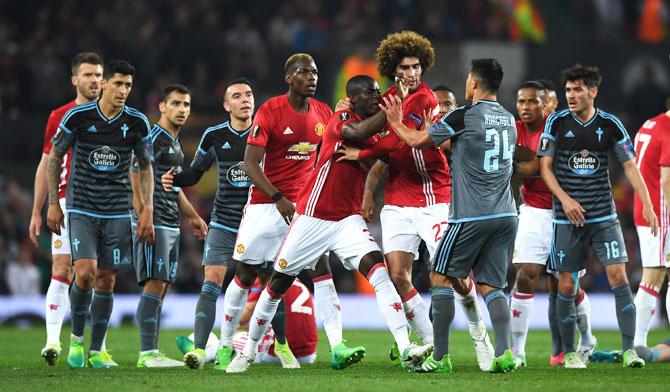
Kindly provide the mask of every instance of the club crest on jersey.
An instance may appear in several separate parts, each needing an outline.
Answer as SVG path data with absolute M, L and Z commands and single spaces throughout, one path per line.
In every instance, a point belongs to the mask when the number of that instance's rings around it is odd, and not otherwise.
M 239 162 L 228 169 L 226 174 L 228 182 L 233 186 L 242 188 L 243 187 L 251 187 L 251 181 L 246 173 L 243 168 L 243 162 Z
M 279 259 L 278 264 L 279 267 L 283 269 L 285 269 L 287 266 L 287 260 L 282 258 L 283 259 Z
M 257 138 L 260 133 L 261 130 L 259 125 L 255 125 L 252 131 L 252 138 Z
M 238 244 L 236 247 L 236 252 L 241 255 L 242 254 L 245 252 L 245 246 L 242 244 Z
M 125 123 L 121 126 L 121 130 L 123 133 L 123 137 L 126 138 L 127 132 L 129 129 L 129 128 Z
M 317 144 L 312 144 L 308 142 L 300 142 L 289 147 L 287 151 L 288 153 L 285 158 L 293 160 L 307 160 L 311 159 L 311 153 L 317 150 Z
M 599 159 L 592 153 L 585 149 L 571 156 L 568 160 L 568 165 L 571 170 L 575 173 L 579 175 L 590 175 L 594 173 L 599 169 L 600 165 Z
M 347 112 L 341 112 L 339 116 L 340 121 L 345 121 L 349 119 L 350 118 L 350 114 Z
M 115 151 L 108 146 L 104 146 L 92 151 L 89 155 L 89 162 L 91 166 L 95 169 L 99 171 L 108 172 L 115 170 L 118 166 L 121 159 L 119 153 Z
M 325 128 L 325 126 L 324 124 L 319 122 L 315 126 L 315 132 L 318 136 L 322 136 L 324 132 Z
M 60 239 L 59 239 L 54 242 L 54 246 L 56 249 L 60 249 L 62 247 L 63 243 Z

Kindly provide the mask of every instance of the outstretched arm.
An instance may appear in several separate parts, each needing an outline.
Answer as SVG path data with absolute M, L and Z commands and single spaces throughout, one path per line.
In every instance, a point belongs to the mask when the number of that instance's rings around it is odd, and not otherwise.
M 386 116 L 384 112 L 380 111 L 369 118 L 359 122 L 346 124 L 342 129 L 342 135 L 345 140 L 350 141 L 363 141 L 368 139 L 380 131 L 386 122 Z

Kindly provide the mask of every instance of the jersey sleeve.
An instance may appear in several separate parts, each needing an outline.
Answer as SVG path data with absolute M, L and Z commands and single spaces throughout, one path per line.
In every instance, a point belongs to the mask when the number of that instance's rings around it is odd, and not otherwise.
M 424 121 L 424 111 L 429 110 L 428 115 L 432 117 L 432 108 L 429 107 L 431 103 L 429 97 L 423 94 L 411 96 L 403 110 L 403 124 L 409 128 L 414 129 L 420 129 Z
M 556 113 L 552 113 L 547 119 L 544 130 L 539 139 L 537 150 L 537 156 L 540 157 L 545 156 L 550 157 L 554 157 L 556 150 L 556 142 L 558 135 L 558 127 L 555 121 L 557 117 Z
M 274 117 L 267 105 L 263 105 L 257 112 L 251 127 L 251 131 L 246 142 L 249 144 L 264 148 L 266 147 L 270 136 L 270 132 L 274 125 Z
M 151 161 L 153 157 L 153 148 L 151 136 L 151 128 L 149 124 L 148 119 L 143 115 L 142 115 L 136 125 L 139 136 L 137 139 L 137 141 L 133 147 L 133 152 L 138 159 L 140 158 L 147 159 Z
M 43 146 L 43 154 L 49 154 L 52 146 L 51 142 L 58 129 L 59 125 L 57 121 L 55 112 L 53 110 L 49 116 L 45 129 L 45 134 Z
M 670 138 L 666 135 L 667 131 L 661 133 L 664 135 L 661 140 L 660 146 L 659 163 L 660 166 L 670 166 Z
M 464 120 L 465 114 L 468 108 L 466 107 L 462 107 L 455 109 L 448 113 L 442 118 L 428 128 L 428 134 L 435 144 L 438 146 L 461 132 L 465 127 Z
M 387 155 L 393 151 L 399 149 L 404 143 L 393 130 L 385 136 L 380 139 L 373 145 L 369 147 L 362 150 L 359 154 L 359 158 L 362 159 L 379 158 Z
M 211 132 L 209 133 L 205 133 L 201 139 L 192 162 L 191 167 L 197 170 L 203 171 L 207 171 L 215 160 L 216 158 L 214 146 L 211 139 Z
M 338 140 L 344 139 L 342 135 L 342 131 L 345 126 L 353 122 L 357 122 L 356 118 L 352 116 L 352 112 L 347 110 L 343 110 L 335 113 L 337 116 L 337 124 L 335 128 L 335 132 Z
M 63 117 L 63 119 L 59 125 L 57 130 L 51 141 L 52 145 L 59 149 L 63 151 L 67 151 L 71 146 L 75 144 L 76 140 L 76 132 L 77 130 L 75 126 L 76 122 L 75 122 L 78 117 L 76 113 L 72 114 L 70 109 Z
M 611 148 L 618 161 L 622 163 L 635 158 L 635 150 L 631 139 L 622 123 L 617 118 L 612 118 L 611 121 L 613 124 L 613 143 L 611 143 Z

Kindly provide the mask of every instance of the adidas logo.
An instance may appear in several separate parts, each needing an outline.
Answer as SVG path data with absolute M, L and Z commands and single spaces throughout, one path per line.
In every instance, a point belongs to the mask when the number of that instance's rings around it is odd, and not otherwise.
M 574 138 L 575 136 L 574 134 L 570 129 L 565 135 L 566 138 Z
M 207 318 L 207 316 L 205 312 L 201 311 L 200 311 L 196 313 L 195 317 L 200 319 Z
M 146 323 L 157 323 L 157 319 L 155 317 L 152 317 L 142 320 Z
M 97 130 L 95 126 L 93 125 L 91 125 L 88 129 L 87 127 L 87 131 L 93 133 L 97 133 Z
M 230 144 L 228 143 L 230 142 L 224 142 L 226 143 L 222 145 L 222 149 L 230 149 L 232 148 Z
M 175 153 L 174 152 L 174 149 L 171 147 L 170 147 L 168 152 L 171 154 Z
M 287 135 L 295 133 L 291 130 L 291 128 L 290 127 L 286 127 L 286 128 L 283 132 L 284 135 Z

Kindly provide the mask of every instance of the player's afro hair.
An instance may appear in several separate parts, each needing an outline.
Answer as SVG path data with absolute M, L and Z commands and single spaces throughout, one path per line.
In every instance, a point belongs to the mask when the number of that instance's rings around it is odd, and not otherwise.
M 288 58 L 285 63 L 285 74 L 288 74 L 294 71 L 294 66 L 299 63 L 309 63 L 314 62 L 313 57 L 306 53 L 295 53 Z
M 378 65 L 378 69 L 381 74 L 394 81 L 397 66 L 404 57 L 414 57 L 418 58 L 424 74 L 433 66 L 435 59 L 435 52 L 431 43 L 428 39 L 421 35 L 412 31 L 401 31 L 403 32 L 389 34 L 380 43 L 375 54 L 375 59 Z

